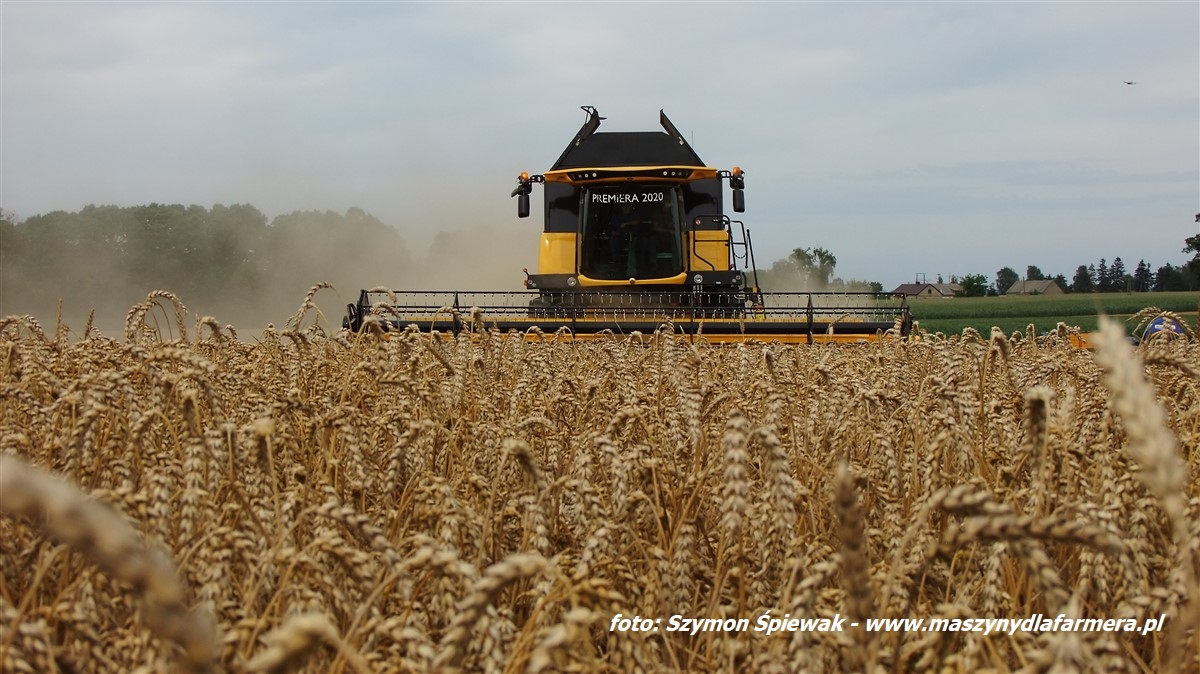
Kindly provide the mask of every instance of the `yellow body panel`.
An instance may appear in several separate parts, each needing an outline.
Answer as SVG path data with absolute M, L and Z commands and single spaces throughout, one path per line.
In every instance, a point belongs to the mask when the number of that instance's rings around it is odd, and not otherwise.
M 571 274 L 575 273 L 577 235 L 573 233 L 546 232 L 542 234 L 539 253 L 538 272 L 542 274 Z
M 687 273 L 681 273 L 675 276 L 663 278 L 643 279 L 637 279 L 633 285 L 628 279 L 620 280 L 608 280 L 594 279 L 581 275 L 578 276 L 578 280 L 581 287 L 608 287 L 652 284 L 659 285 L 682 285 L 686 283 Z
M 1075 347 L 1090 350 L 1094 349 L 1094 342 L 1096 333 L 1084 332 L 1078 333 L 1070 333 L 1068 336 L 1069 342 Z
M 695 239 L 695 245 L 687 245 L 687 250 L 690 257 L 689 268 L 698 271 L 712 270 L 717 271 L 727 271 L 729 267 L 729 235 L 725 230 L 698 230 L 693 232 Z

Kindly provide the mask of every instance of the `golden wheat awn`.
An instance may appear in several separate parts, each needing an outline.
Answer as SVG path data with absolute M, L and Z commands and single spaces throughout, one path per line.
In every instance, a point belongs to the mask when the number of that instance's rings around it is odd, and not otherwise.
M 1197 566 L 1200 562 L 1200 349 L 1193 340 L 1165 337 L 1132 349 L 1108 326 L 1095 353 L 1073 348 L 1065 325 L 1051 333 L 928 335 L 865 345 L 706 344 L 669 333 L 575 343 L 561 333 L 481 334 L 488 317 L 471 310 L 471 335 L 430 337 L 411 330 L 384 335 L 377 322 L 359 335 L 326 329 L 314 301 L 317 284 L 282 330 L 270 327 L 247 342 L 211 316 L 198 317 L 188 331 L 186 306 L 171 292 L 154 292 L 128 312 L 121 342 L 103 336 L 89 323 L 75 340 L 63 324 L 48 332 L 29 316 L 0 318 L 0 672 L 652 672 L 1199 671 Z M 899 618 L 1023 618 L 1040 613 L 1055 618 L 1167 618 L 1161 632 L 826 632 L 667 632 L 668 618 Z M 663 619 L 657 632 L 609 631 L 615 614 Z

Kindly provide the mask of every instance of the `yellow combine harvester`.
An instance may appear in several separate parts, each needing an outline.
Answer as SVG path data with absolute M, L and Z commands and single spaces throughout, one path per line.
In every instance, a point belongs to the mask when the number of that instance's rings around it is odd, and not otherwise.
M 745 173 L 738 167 L 723 171 L 706 165 L 661 110 L 661 132 L 596 132 L 603 118 L 591 106 L 583 106 L 588 118 L 551 169 L 541 174 L 520 173 L 515 191 L 520 219 L 528 217 L 534 184 L 544 185 L 544 226 L 540 241 L 538 273 L 526 273 L 524 292 L 400 292 L 383 289 L 363 290 L 357 303 L 349 305 L 344 326 L 359 331 L 367 316 L 377 316 L 384 327 L 457 332 L 483 323 L 490 330 L 553 333 L 565 330 L 575 337 L 654 332 L 665 325 L 674 331 L 718 341 L 756 339 L 792 342 L 871 341 L 898 326 L 900 336 L 907 335 L 913 322 L 903 294 L 860 292 L 768 293 L 759 289 L 750 232 L 740 220 L 732 220 L 724 213 L 725 181 L 729 182 L 734 213 L 744 213 Z

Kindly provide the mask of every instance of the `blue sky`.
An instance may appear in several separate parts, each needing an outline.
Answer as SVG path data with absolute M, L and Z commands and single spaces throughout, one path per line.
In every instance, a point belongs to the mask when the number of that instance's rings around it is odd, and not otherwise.
M 399 229 L 418 255 L 438 232 L 478 229 L 511 233 L 513 270 L 535 265 L 539 222 L 517 219 L 510 193 L 517 172 L 546 170 L 583 122 L 580 105 L 595 105 L 607 119 L 602 130 L 657 130 L 657 112 L 663 108 L 709 165 L 747 170 L 747 214 L 760 265 L 782 257 L 795 246 L 822 246 L 838 256 L 837 276 L 899 284 L 917 275 L 985 273 L 1031 265 L 1070 277 L 1078 264 L 1121 256 L 1127 265 L 1181 263 L 1183 239 L 1197 232 L 1193 216 L 1200 210 L 1200 2 L 644 3 L 5 2 L 0 3 L 0 207 L 20 218 L 93 204 L 253 204 L 270 217 L 298 210 L 361 208 Z

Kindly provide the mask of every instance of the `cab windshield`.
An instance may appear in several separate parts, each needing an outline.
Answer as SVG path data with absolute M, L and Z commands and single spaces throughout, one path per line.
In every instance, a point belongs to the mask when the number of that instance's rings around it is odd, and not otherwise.
M 680 196 L 677 188 L 670 186 L 622 186 L 609 188 L 591 188 L 582 190 L 581 218 L 580 273 L 591 278 L 602 280 L 646 279 L 671 277 L 683 272 L 680 218 Z

